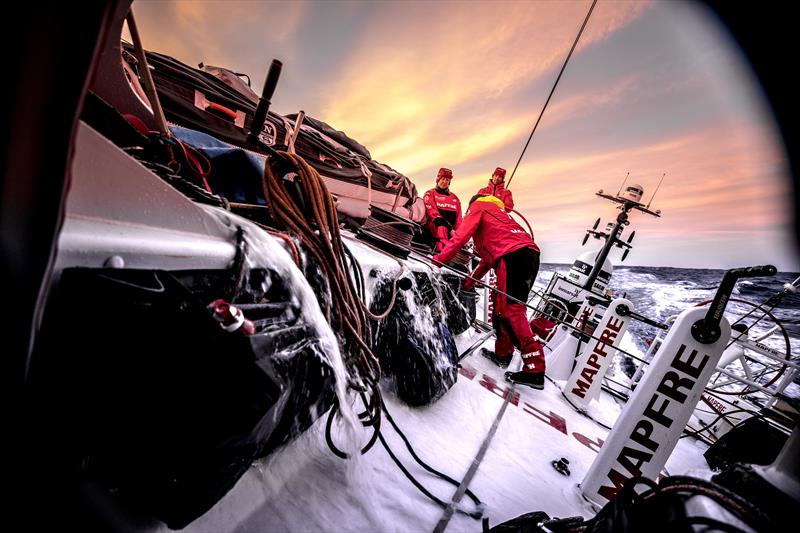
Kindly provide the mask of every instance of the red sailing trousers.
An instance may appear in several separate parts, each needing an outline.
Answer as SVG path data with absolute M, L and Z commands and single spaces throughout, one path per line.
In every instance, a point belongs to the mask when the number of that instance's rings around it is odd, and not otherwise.
M 528 319 L 525 305 L 508 299 L 502 294 L 494 293 L 494 308 L 493 323 L 496 333 L 495 354 L 502 357 L 512 355 L 516 346 L 522 354 L 524 372 L 542 372 L 546 369 L 542 345 L 534 337 Z M 529 248 L 524 248 L 501 257 L 496 266 L 497 289 L 508 294 L 519 301 L 526 302 L 539 268 L 539 252 Z
M 438 253 L 443 249 L 447 242 L 449 238 L 449 229 L 445 226 L 440 226 L 436 227 L 431 224 L 433 228 L 432 231 L 433 235 L 438 239 L 435 248 L 435 252 Z

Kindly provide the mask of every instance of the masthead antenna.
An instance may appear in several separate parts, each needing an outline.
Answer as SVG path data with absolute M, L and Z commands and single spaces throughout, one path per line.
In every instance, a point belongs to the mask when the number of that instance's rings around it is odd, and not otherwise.
M 621 193 L 621 191 L 625 184 L 629 176 L 630 172 L 628 171 L 626 174 L 626 176 L 623 181 L 618 191 L 617 196 L 618 198 Z
M 667 173 L 663 173 L 658 185 L 646 207 L 648 209 L 649 209 L 652 202 L 661 185 L 666 174 Z

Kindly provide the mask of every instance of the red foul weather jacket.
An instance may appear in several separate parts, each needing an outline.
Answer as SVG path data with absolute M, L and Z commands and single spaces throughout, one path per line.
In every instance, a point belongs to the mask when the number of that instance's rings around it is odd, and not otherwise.
M 477 192 L 477 194 L 484 195 L 490 195 L 500 199 L 504 204 L 506 211 L 510 212 L 513 208 L 514 204 L 511 191 L 507 189 L 503 183 L 495 185 L 492 183 L 490 178 L 488 185 Z
M 482 277 L 490 268 L 494 268 L 497 262 L 502 256 L 522 248 L 528 247 L 540 251 L 531 236 L 518 224 L 511 217 L 504 209 L 504 203 L 499 199 L 492 196 L 485 196 L 472 203 L 461 225 L 441 252 L 432 259 L 447 264 L 469 240 L 473 238 L 477 254 L 482 258 L 478 267 L 472 275 L 477 278 Z
M 428 219 L 428 228 L 434 231 L 433 221 L 437 218 L 441 217 L 448 221 L 454 230 L 461 226 L 462 220 L 461 205 L 457 196 L 447 190 L 447 193 L 440 192 L 441 190 L 435 188 L 426 192 L 423 197 L 423 201 L 426 208 Z

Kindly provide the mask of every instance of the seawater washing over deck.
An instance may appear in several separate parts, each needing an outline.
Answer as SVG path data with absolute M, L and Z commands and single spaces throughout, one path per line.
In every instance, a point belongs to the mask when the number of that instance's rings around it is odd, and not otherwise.
M 606 392 L 586 410 L 590 418 L 576 411 L 562 396 L 560 388 L 548 381 L 543 392 L 518 386 L 512 393 L 501 369 L 475 352 L 461 361 L 458 382 L 436 404 L 414 409 L 400 402 L 389 390 L 383 389 L 387 409 L 424 462 L 460 481 L 468 470 L 508 396 L 508 406 L 487 451 L 469 487 L 482 501 L 491 526 L 527 512 L 543 510 L 552 517 L 591 516 L 596 512 L 579 495 L 578 486 L 607 435 L 606 425 L 611 425 L 622 407 Z M 192 531 L 431 531 L 445 511 L 420 493 L 404 476 L 379 443 L 364 455 L 343 461 L 332 454 L 325 443 L 325 421 L 323 417 L 296 440 L 255 465 L 218 504 L 186 529 Z M 421 483 L 444 502 L 450 501 L 456 488 L 426 472 L 413 461 L 399 436 L 384 419 L 381 431 L 392 450 Z M 708 470 L 702 454 L 708 446 L 694 439 L 681 439 L 664 469 L 671 475 Z M 368 273 L 369 266 L 398 269 L 397 262 L 348 240 Z M 481 522 L 456 511 L 447 527 L 447 531 L 481 531 Z M 460 352 L 471 346 L 480 333 L 471 328 L 456 339 Z M 551 464 L 563 457 L 569 461 L 570 476 L 563 476 Z M 466 511 L 474 510 L 474 503 L 464 497 L 458 507 Z M 422 268 L 409 260 L 409 268 Z M 365 429 L 364 442 L 370 437 Z

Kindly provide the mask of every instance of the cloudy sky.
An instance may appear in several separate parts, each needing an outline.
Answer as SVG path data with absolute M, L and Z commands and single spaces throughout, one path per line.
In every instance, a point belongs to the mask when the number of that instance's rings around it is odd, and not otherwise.
M 724 268 L 771 263 L 783 270 L 800 271 L 791 225 L 788 163 L 782 143 L 756 78 L 723 27 L 701 6 L 688 2 L 600 0 L 510 186 L 519 211 L 531 222 L 545 262 L 571 262 L 579 252 L 583 232 L 599 215 L 605 223 L 617 215 L 612 205 L 593 196 L 599 188 L 616 194 L 625 176 L 644 187 L 647 202 L 663 174 L 667 174 L 651 208 L 663 210 L 660 220 L 634 213 L 630 228 L 638 231 L 627 264 Z M 272 57 L 285 63 L 271 109 L 286 114 L 301 110 L 338 128 L 368 147 L 374 158 L 409 176 L 422 192 L 433 186 L 436 170 L 443 165 L 455 171 L 451 187 L 465 203 L 488 179 L 496 165 L 513 169 L 592 1 L 560 1 L 279 1 L 223 2 L 191 1 L 138 1 L 133 6 L 145 47 L 195 66 L 201 61 L 249 74 L 258 93 Z

